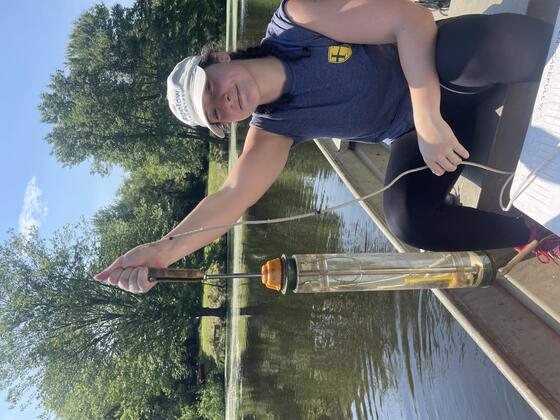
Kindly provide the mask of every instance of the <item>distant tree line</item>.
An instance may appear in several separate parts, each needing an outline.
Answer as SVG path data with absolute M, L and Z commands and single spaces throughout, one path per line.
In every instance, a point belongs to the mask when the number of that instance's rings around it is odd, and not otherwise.
M 135 295 L 91 281 L 93 275 L 131 247 L 161 238 L 205 196 L 209 144 L 216 141 L 205 132 L 182 125 L 169 112 L 166 99 L 166 77 L 178 60 L 199 50 L 207 41 L 220 41 L 224 33 L 225 1 L 176 0 L 137 0 L 131 7 L 97 5 L 81 14 L 74 25 L 67 49 L 65 67 L 51 75 L 51 81 L 39 104 L 42 120 L 52 127 L 46 138 L 56 159 L 67 167 L 90 161 L 92 172 L 107 174 L 117 165 L 129 172 L 113 204 L 98 211 L 92 220 L 64 228 L 47 241 L 35 233 L 29 238 L 13 233 L 0 247 L 0 386 L 8 391 L 11 404 L 23 406 L 39 399 L 48 415 L 66 419 L 118 418 L 123 419 L 221 419 L 224 411 L 223 371 L 206 365 L 206 382 L 197 381 L 199 343 L 198 330 L 199 317 L 217 315 L 202 306 L 200 287 L 158 286 L 147 295 Z M 214 262 L 199 251 L 181 260 L 177 265 L 206 268 Z M 208 254 L 212 259 L 224 257 L 217 251 Z

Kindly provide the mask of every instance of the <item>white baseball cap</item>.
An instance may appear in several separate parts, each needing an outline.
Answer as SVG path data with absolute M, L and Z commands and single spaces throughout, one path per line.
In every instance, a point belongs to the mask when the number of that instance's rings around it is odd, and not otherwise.
M 177 64 L 167 79 L 167 97 L 170 109 L 177 118 L 184 123 L 191 126 L 203 126 L 209 128 L 212 133 L 221 138 L 225 137 L 224 132 L 218 125 L 210 123 L 206 117 L 203 107 L 202 100 L 207 78 L 204 69 L 198 66 L 201 60 L 201 56 L 191 56 L 186 58 Z

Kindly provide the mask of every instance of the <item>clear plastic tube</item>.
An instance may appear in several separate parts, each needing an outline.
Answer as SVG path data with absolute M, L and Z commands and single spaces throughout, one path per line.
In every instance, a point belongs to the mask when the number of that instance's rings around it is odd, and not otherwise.
M 495 276 L 495 270 L 492 260 L 485 252 L 428 252 L 422 253 L 345 254 L 319 254 L 293 255 L 291 259 L 295 264 L 294 277 L 290 283 L 294 286 L 289 288 L 295 293 L 307 293 L 396 290 L 440 288 L 458 288 L 486 286 L 491 283 Z

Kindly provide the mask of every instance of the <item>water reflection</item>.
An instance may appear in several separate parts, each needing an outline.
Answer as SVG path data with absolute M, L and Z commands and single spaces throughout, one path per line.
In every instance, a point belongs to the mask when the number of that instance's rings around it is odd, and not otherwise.
M 251 283 L 248 299 L 240 313 L 246 323 L 246 344 L 239 366 L 243 391 L 237 395 L 236 418 L 457 418 L 457 405 L 462 413 L 471 409 L 464 406 L 463 397 L 479 398 L 488 409 L 484 416 L 503 418 L 522 412 L 525 418 L 535 416 L 429 292 L 388 292 L 282 296 L 265 289 L 258 283 Z M 244 262 L 249 271 L 259 270 L 262 263 L 283 253 L 390 252 L 391 248 L 359 206 L 355 205 L 314 219 L 287 224 L 250 226 L 243 235 Z M 308 211 L 318 206 L 328 206 L 350 199 L 349 194 L 312 143 L 292 154 L 284 175 L 248 214 L 247 219 L 275 218 Z M 486 369 L 492 372 L 490 386 L 473 377 L 471 382 L 463 380 L 466 366 L 484 377 Z M 514 410 L 501 416 L 502 408 L 510 405 Z M 316 168 L 316 178 L 309 175 L 312 166 Z M 496 407 L 488 403 L 499 397 Z M 503 391 L 494 390 L 497 382 Z

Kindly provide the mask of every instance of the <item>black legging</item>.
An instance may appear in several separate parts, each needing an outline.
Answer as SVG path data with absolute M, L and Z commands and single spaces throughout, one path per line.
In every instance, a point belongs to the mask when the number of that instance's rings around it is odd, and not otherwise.
M 436 51 L 436 64 L 441 83 L 447 88 L 442 88 L 442 115 L 464 147 L 469 151 L 474 143 L 475 111 L 482 93 L 470 93 L 477 90 L 481 91 L 498 84 L 538 80 L 545 60 L 552 28 L 549 24 L 527 16 L 514 14 L 466 15 L 439 21 Z M 467 207 L 447 205 L 444 200 L 461 173 L 463 166 L 459 166 L 457 170 L 439 177 L 427 170 L 405 176 L 384 194 L 384 210 L 389 227 L 397 237 L 406 243 L 419 248 L 436 251 L 453 251 L 503 248 L 525 244 L 529 237 L 529 230 L 522 219 L 501 215 Z M 386 185 L 404 171 L 425 165 L 419 150 L 415 131 L 393 142 L 385 180 Z M 471 94 L 452 93 L 449 89 L 467 91 Z

